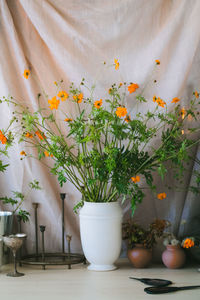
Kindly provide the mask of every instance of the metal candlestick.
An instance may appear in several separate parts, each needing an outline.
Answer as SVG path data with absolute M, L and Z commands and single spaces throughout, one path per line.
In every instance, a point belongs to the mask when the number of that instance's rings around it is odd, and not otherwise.
M 66 235 L 66 236 L 68 243 L 68 259 L 70 260 L 71 253 L 71 249 L 70 245 L 72 237 L 71 235 Z M 69 264 L 68 267 L 68 269 L 71 269 L 71 264 Z
M 42 260 L 44 263 L 45 259 L 45 251 L 44 242 L 44 238 L 45 226 L 43 225 L 38 226 L 40 227 L 40 230 L 42 234 Z M 43 265 L 43 269 L 45 269 L 45 265 Z
M 37 212 L 39 204 L 40 203 L 35 203 L 37 202 L 33 203 L 32 204 L 34 208 L 35 222 L 35 243 L 36 251 L 36 255 L 38 255 L 38 221 Z
M 75 253 L 71 253 L 71 241 L 72 237 L 73 236 L 69 235 L 66 236 L 68 244 L 68 253 L 65 252 L 64 241 L 65 222 L 64 217 L 64 202 L 66 195 L 65 193 L 61 193 L 60 196 L 62 203 L 62 225 L 61 223 L 62 229 L 62 252 L 56 253 L 45 253 L 44 237 L 45 227 L 46 226 L 40 225 L 40 229 L 42 236 L 42 252 L 38 254 L 38 217 L 37 215 L 38 203 L 33 203 L 33 205 L 35 209 L 35 237 L 36 249 L 36 253 L 27 255 L 23 257 L 22 257 L 20 262 L 23 264 L 35 265 L 39 265 L 43 267 L 44 270 L 46 265 L 68 265 L 68 268 L 71 269 L 71 265 L 75 264 L 84 263 L 85 265 L 86 261 L 84 255 Z
M 62 252 L 65 253 L 64 242 L 64 226 L 65 228 L 64 219 L 64 202 L 66 195 L 66 193 L 60 193 L 60 195 L 62 202 Z

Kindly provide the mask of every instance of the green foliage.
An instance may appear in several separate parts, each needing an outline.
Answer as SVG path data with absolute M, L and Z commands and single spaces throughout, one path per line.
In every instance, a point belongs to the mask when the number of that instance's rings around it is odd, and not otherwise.
M 164 180 L 167 173 L 166 162 L 169 162 L 175 178 L 181 179 L 185 170 L 185 164 L 190 160 L 189 151 L 198 142 L 197 138 L 192 139 L 191 135 L 198 132 L 199 126 L 188 124 L 188 116 L 192 116 L 194 120 L 198 119 L 198 103 L 194 97 L 186 109 L 183 117 L 180 104 L 173 104 L 174 108 L 169 110 L 167 105 L 155 101 L 155 108 L 144 113 L 136 109 L 131 113 L 120 116 L 115 112 L 126 109 L 126 99 L 140 103 L 146 103 L 153 100 L 147 99 L 142 95 L 135 92 L 127 98 L 127 84 L 113 84 L 109 90 L 108 94 L 99 106 L 95 105 L 94 92 L 95 85 L 88 89 L 83 79 L 79 88 L 72 83 L 69 89 L 69 101 L 76 106 L 78 113 L 72 117 L 64 107 L 65 103 L 60 101 L 62 120 L 68 119 L 69 122 L 65 122 L 66 130 L 61 130 L 55 110 L 49 112 L 47 108 L 41 108 L 37 111 L 32 113 L 29 109 L 19 105 L 20 110 L 15 112 L 15 116 L 12 120 L 13 125 L 16 121 L 22 125 L 20 139 L 28 145 L 35 147 L 38 153 L 38 159 L 43 161 L 46 156 L 54 161 L 50 168 L 51 173 L 57 176 L 60 186 L 69 180 L 81 193 L 84 200 L 94 202 L 108 202 L 129 199 L 131 205 L 132 213 L 143 199 L 147 188 L 156 193 L 156 188 L 153 178 L 155 171 Z M 78 104 L 78 95 L 86 93 L 82 90 L 90 91 L 88 98 L 84 97 Z M 14 105 L 16 110 L 17 103 L 11 99 L 1 100 Z M 25 137 L 27 131 L 34 137 L 30 139 Z M 135 176 L 141 178 L 142 184 L 138 181 L 134 181 Z M 37 131 L 41 132 L 42 138 L 35 135 Z M 61 82 L 56 84 L 57 88 L 60 87 Z M 75 209 L 82 205 L 82 200 Z M 11 133 L 10 141 L 15 134 Z M 194 193 L 198 190 L 193 188 Z M 33 186 L 37 188 L 36 182 Z
M 11 197 L 3 196 L 5 197 L 0 197 L 0 201 L 2 201 L 4 205 L 5 204 L 10 204 L 13 208 L 13 213 L 15 214 L 17 211 L 18 216 L 22 218 L 20 219 L 24 222 L 27 222 L 29 219 L 30 213 L 27 211 L 22 209 L 22 206 L 25 199 L 28 195 L 25 195 L 20 192 L 14 191 L 12 191 L 13 195 L 12 199 Z M 39 186 L 39 182 L 40 181 L 34 180 L 28 184 L 30 190 L 35 189 L 39 190 L 42 188 Z

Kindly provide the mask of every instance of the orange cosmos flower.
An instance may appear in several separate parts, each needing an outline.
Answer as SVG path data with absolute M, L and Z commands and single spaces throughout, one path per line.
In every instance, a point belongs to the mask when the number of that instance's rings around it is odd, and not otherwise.
M 64 91 L 60 91 L 57 96 L 61 98 L 62 101 L 64 101 L 69 97 L 68 93 Z
M 181 246 L 184 248 L 190 248 L 194 246 L 194 240 L 190 238 L 186 238 L 184 241 L 183 245 Z
M 140 177 L 138 176 L 134 176 L 136 177 L 131 177 L 131 180 L 135 183 L 136 183 L 140 181 Z
M 119 68 L 119 64 L 118 59 L 114 59 L 115 66 L 115 70 L 118 70 Z
M 196 90 L 194 94 L 196 98 L 199 98 L 199 94 Z
M 134 83 L 133 83 L 128 86 L 128 90 L 130 93 L 130 94 L 134 92 L 135 92 L 135 90 L 139 88 L 139 85 Z
M 163 109 L 166 104 L 165 100 L 164 102 L 159 96 L 156 101 L 156 102 L 158 105 L 159 106 L 163 107 Z
M 7 140 L 7 139 L 4 134 L 3 134 L 1 130 L 0 131 L 0 140 L 2 144 L 6 144 Z
M 34 133 L 38 136 L 38 137 L 41 141 L 42 140 L 46 139 L 46 136 L 43 134 L 45 133 L 43 133 L 38 130 Z
M 160 65 L 160 60 L 155 60 L 155 63 L 158 65 Z
M 128 114 L 125 119 L 125 120 L 127 123 L 131 121 L 130 116 Z
M 49 105 L 50 103 L 50 108 L 51 110 L 56 109 L 58 109 L 59 103 L 60 105 L 60 100 L 57 99 L 55 95 L 51 100 L 48 100 Z
M 73 120 L 71 118 L 67 118 L 63 121 L 67 122 L 71 122 Z
M 126 116 L 127 112 L 127 109 L 124 107 L 118 107 L 116 111 L 116 115 L 119 117 L 123 117 Z
M 27 156 L 25 155 L 27 155 L 25 151 L 21 151 L 20 154 L 21 155 Z
M 30 133 L 28 131 L 25 135 L 25 137 L 29 138 L 33 138 L 33 135 Z
M 101 107 L 102 105 L 102 99 L 96 101 L 95 100 L 94 105 L 97 109 Z
M 159 193 L 157 196 L 158 199 L 161 200 L 165 199 L 167 195 L 166 194 L 164 191 L 163 193 Z
M 26 69 L 25 68 L 23 76 L 24 76 L 27 80 L 30 74 L 30 70 Z
M 45 156 L 48 157 L 49 157 L 49 152 L 48 151 L 44 151 Z
M 183 120 L 186 114 L 186 111 L 183 107 L 180 112 L 180 114 L 182 118 Z
M 74 95 L 73 98 L 77 103 L 81 103 L 83 99 L 83 94 L 81 93 L 78 95 Z
M 176 97 L 172 99 L 171 103 L 176 103 L 180 101 L 181 100 L 177 97 Z
M 153 102 L 156 102 L 157 100 L 157 98 L 154 94 L 153 98 Z

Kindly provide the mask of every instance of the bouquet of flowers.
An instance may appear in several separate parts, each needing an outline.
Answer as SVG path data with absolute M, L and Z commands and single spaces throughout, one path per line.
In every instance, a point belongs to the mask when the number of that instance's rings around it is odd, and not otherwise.
M 167 196 L 166 191 L 158 190 L 154 183 L 153 175 L 156 171 L 163 180 L 167 171 L 166 162 L 170 163 L 170 168 L 174 170 L 174 175 L 177 179 L 181 177 L 185 169 L 184 163 L 190 161 L 189 150 L 198 143 L 198 139 L 192 134 L 198 131 L 199 127 L 188 124 L 188 118 L 192 117 L 194 121 L 198 121 L 198 101 L 199 93 L 195 91 L 187 108 L 182 106 L 181 99 L 175 95 L 170 101 L 170 110 L 166 102 L 158 95 L 154 95 L 152 99 L 147 99 L 143 96 L 138 83 L 128 82 L 114 83 L 109 89 L 105 98 L 94 96 L 95 85 L 89 88 L 83 78 L 78 88 L 72 83 L 67 89 L 62 80 L 55 83 L 57 93 L 50 99 L 46 93 L 37 95 L 38 109 L 34 112 L 26 103 L 24 106 L 13 97 L 4 97 L 0 100 L 13 106 L 13 117 L 7 130 L 2 130 L 2 143 L 9 143 L 18 136 L 18 141 L 36 148 L 39 160 L 43 160 L 46 156 L 54 162 L 50 172 L 56 175 L 61 186 L 67 181 L 72 183 L 82 195 L 82 199 L 76 208 L 82 205 L 83 201 L 96 202 L 110 202 L 129 199 L 131 204 L 132 212 L 134 212 L 136 205 L 141 202 L 145 195 L 144 188 L 149 188 L 157 194 L 157 198 L 162 200 Z M 127 101 L 134 101 L 139 104 L 150 102 L 154 105 L 153 109 L 145 112 L 136 110 L 131 112 L 127 108 Z M 78 114 L 70 115 L 68 107 L 69 102 L 76 107 Z M 21 152 L 22 156 L 34 156 L 25 149 Z M 27 80 L 30 74 L 30 70 L 25 70 L 24 76 Z M 116 71 L 119 67 L 119 63 L 116 59 L 114 64 Z M 153 139 L 157 139 L 157 143 L 152 143 Z M 157 59 L 156 66 L 161 63 Z

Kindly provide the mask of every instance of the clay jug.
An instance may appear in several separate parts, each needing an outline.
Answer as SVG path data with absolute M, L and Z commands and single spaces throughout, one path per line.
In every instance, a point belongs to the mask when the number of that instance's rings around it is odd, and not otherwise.
M 146 248 L 141 244 L 136 244 L 134 248 L 133 249 L 129 249 L 127 255 L 130 261 L 136 269 L 137 268 L 146 268 L 150 263 L 152 259 L 152 249 L 148 249 Z
M 186 258 L 186 256 L 184 250 L 179 246 L 181 245 L 166 245 L 167 249 L 163 252 L 162 256 L 162 260 L 164 264 L 167 268 L 174 269 L 180 268 L 184 265 Z

